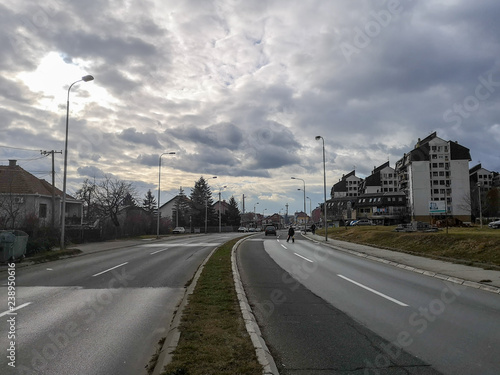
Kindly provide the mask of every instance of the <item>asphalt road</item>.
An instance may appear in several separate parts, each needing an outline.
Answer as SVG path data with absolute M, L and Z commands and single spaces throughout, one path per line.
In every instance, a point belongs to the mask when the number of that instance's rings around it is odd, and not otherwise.
M 234 234 L 221 235 L 216 234 L 207 236 L 183 237 L 168 241 L 146 243 L 136 246 L 94 253 L 79 257 L 17 269 L 15 273 L 17 315 L 8 315 L 8 272 L 1 272 L 0 305 L 0 374 L 44 374 L 57 375 L 80 374 L 145 374 L 145 367 L 154 351 L 158 340 L 164 336 L 177 305 L 183 297 L 185 286 L 192 278 L 197 268 L 214 247 L 232 238 Z M 6 355 L 11 341 L 8 337 L 11 327 L 10 320 L 15 316 L 15 369 L 9 366 L 10 359 Z
M 259 236 L 244 242 L 238 250 L 238 264 L 247 295 L 267 343 L 282 374 L 437 374 L 500 374 L 500 359 L 498 352 L 500 341 L 500 298 L 494 294 L 446 282 L 334 250 L 297 236 L 295 243 L 287 243 L 282 231 L 279 238 Z

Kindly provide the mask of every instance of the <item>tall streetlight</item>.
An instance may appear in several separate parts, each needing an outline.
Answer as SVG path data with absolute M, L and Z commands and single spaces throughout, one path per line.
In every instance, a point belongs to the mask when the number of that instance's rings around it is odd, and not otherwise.
M 310 197 L 306 197 L 309 201 L 310 205 L 309 213 L 311 218 L 312 221 L 312 201 Z
M 304 212 L 307 216 L 306 209 L 306 193 L 305 184 L 305 180 L 301 179 L 302 178 L 291 177 L 291 179 L 301 180 L 303 183 L 304 202 Z
M 164 152 L 166 153 L 162 153 L 159 157 L 159 167 L 158 176 L 159 174 L 158 181 L 158 192 L 157 213 L 157 234 L 156 238 L 159 239 L 160 218 L 160 206 L 161 186 L 161 159 L 163 155 L 173 155 L 176 153 L 174 152 Z
M 323 154 L 324 184 L 324 221 L 325 237 L 325 241 L 328 241 L 327 231 L 328 227 L 327 220 L 327 215 L 326 194 L 326 180 L 325 151 L 325 145 L 324 138 L 321 136 L 316 136 L 315 139 L 317 140 L 321 139 L 323 144 Z
M 482 212 L 481 192 L 481 182 L 477 182 L 478 192 L 479 199 L 479 203 L 480 221 L 480 228 L 482 228 L 483 227 Z
M 86 82 L 94 80 L 94 77 L 91 75 L 87 75 L 76 81 L 69 86 L 67 94 L 67 106 L 66 121 L 65 142 L 64 161 L 63 184 L 62 210 L 61 225 L 61 241 L 60 246 L 61 250 L 65 249 L 65 227 L 66 205 L 66 189 L 67 167 L 67 153 L 68 139 L 69 117 L 69 97 L 71 88 L 77 83 L 82 81 Z
M 260 204 L 258 203 L 260 202 L 256 202 L 254 205 L 254 222 L 255 228 L 257 227 L 256 222 L 256 205 Z
M 207 234 L 207 230 L 208 216 L 208 195 L 204 198 L 206 198 L 205 210 L 205 234 Z M 212 179 L 216 179 L 217 177 L 218 176 L 214 176 L 210 178 Z
M 219 200 L 218 204 L 219 218 L 219 233 L 221 233 L 221 190 L 227 187 L 228 186 L 222 186 L 224 187 L 219 187 Z

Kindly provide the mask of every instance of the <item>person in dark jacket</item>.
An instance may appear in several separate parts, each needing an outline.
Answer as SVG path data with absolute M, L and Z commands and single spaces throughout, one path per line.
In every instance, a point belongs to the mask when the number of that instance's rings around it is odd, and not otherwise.
M 295 232 L 293 228 L 293 227 L 290 226 L 288 232 L 288 236 L 286 241 L 289 242 L 290 238 L 292 239 L 292 242 L 294 242 L 294 236 Z

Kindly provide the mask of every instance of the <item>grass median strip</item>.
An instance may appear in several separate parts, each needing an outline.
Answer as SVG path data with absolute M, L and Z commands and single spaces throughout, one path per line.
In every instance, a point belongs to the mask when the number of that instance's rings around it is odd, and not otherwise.
M 262 368 L 257 359 L 253 345 L 245 327 L 234 286 L 231 264 L 231 254 L 232 248 L 238 239 L 226 243 L 216 250 L 206 264 L 187 305 L 184 310 L 180 328 L 181 336 L 177 347 L 173 354 L 172 362 L 163 369 L 162 375 L 241 374 L 262 374 Z
M 429 257 L 433 257 L 468 264 L 481 264 L 483 268 L 494 267 L 500 267 L 500 230 L 476 227 L 468 228 L 449 228 L 448 235 L 444 229 L 438 232 L 428 233 L 422 232 L 406 233 L 394 232 L 395 227 L 373 226 L 360 227 L 335 228 L 327 230 L 330 238 L 405 252 Z

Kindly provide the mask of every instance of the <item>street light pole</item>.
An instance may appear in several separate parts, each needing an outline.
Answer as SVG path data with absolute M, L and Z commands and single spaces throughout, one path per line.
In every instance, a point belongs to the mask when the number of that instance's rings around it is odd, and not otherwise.
M 160 155 L 159 158 L 158 185 L 158 192 L 157 213 L 157 234 L 156 238 L 159 239 L 160 218 L 160 207 L 161 187 L 161 160 L 162 156 L 167 154 L 169 155 L 173 155 L 176 153 L 174 152 L 165 152 Z
M 65 141 L 64 161 L 63 184 L 63 188 L 61 220 L 61 237 L 60 246 L 61 250 L 65 249 L 65 227 L 66 205 L 66 190 L 67 168 L 68 142 L 69 115 L 69 101 L 70 91 L 73 86 L 77 83 L 82 81 L 86 82 L 94 80 L 94 77 L 91 75 L 87 75 L 76 81 L 69 86 L 67 94 L 67 109 L 66 118 Z
M 303 186 L 304 200 L 304 211 L 303 211 L 306 216 L 307 216 L 306 209 L 306 196 L 305 181 L 304 179 L 293 177 L 291 177 L 291 179 L 295 179 L 300 180 L 303 182 Z M 306 223 L 305 224 L 306 226 Z M 304 228 L 305 230 L 305 227 Z
M 254 222 L 255 228 L 257 227 L 256 222 L 256 205 L 260 203 L 258 202 L 257 201 L 254 205 Z
M 207 194 L 205 201 L 206 205 L 205 203 L 205 234 L 207 234 L 207 230 L 208 214 L 208 196 Z M 217 177 L 218 176 L 213 176 L 212 179 L 216 179 Z
M 219 218 L 219 233 L 221 233 L 221 190 L 227 187 L 228 186 L 226 186 L 221 187 L 223 188 L 219 187 L 219 200 L 218 204 Z
M 324 179 L 324 217 L 325 241 L 328 241 L 327 231 L 328 227 L 327 220 L 327 215 L 326 194 L 326 180 L 325 151 L 325 145 L 324 138 L 321 136 L 316 136 L 315 139 L 317 140 L 321 139 L 322 140 L 323 148 L 323 159 Z
M 479 201 L 480 220 L 480 228 L 482 228 L 483 227 L 482 212 L 481 192 L 481 183 L 479 182 L 477 182 L 478 191 Z

